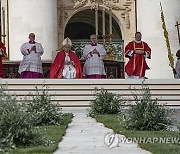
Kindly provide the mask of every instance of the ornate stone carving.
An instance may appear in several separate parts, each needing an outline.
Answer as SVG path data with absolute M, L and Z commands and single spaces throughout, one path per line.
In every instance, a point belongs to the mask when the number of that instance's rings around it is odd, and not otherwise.
M 124 7 L 117 4 L 118 2 L 119 4 L 119 0 L 103 0 L 103 4 L 110 9 L 115 10 L 124 10 L 125 8 Z
M 87 4 L 88 0 L 75 0 L 75 3 L 73 8 L 77 9 Z
M 125 0 L 124 3 L 123 3 L 118 0 L 75 0 L 74 2 L 74 6 L 73 8 L 77 9 L 86 5 L 88 5 L 92 8 L 90 9 L 98 9 L 99 6 L 102 6 L 107 9 L 114 10 L 123 11 L 122 15 L 122 19 L 123 17 L 125 22 L 125 26 L 128 30 L 129 29 L 131 25 L 130 26 L 130 22 L 129 11 L 131 11 L 130 6 L 133 1 L 134 0 Z
M 62 28 L 64 23 L 64 11 L 63 6 L 59 6 L 61 7 L 58 7 L 58 22 L 59 20 L 58 24 L 59 22 L 59 27 Z
M 57 14 L 59 15 L 57 15 L 58 21 L 58 48 L 59 48 L 61 47 L 61 43 L 63 39 L 62 35 L 63 37 L 64 35 L 64 26 L 67 19 L 69 17 L 68 10 L 72 10 L 73 8 L 72 2 L 67 5 L 66 4 L 59 0 L 58 3 L 57 10 L 58 10 Z
M 126 28 L 129 29 L 131 25 L 130 26 L 130 22 L 129 11 L 131 11 L 131 8 L 130 10 L 127 6 L 126 8 L 121 14 L 122 18 L 124 18 Z
M 91 9 L 96 9 L 101 5 L 102 7 L 102 5 L 110 9 L 115 10 L 122 10 L 126 9 L 124 7 L 117 4 L 118 2 L 119 4 L 119 0 L 75 0 L 74 2 L 74 6 L 73 8 L 77 9 L 84 6 L 88 4 L 89 5 L 91 6 Z
M 130 9 L 128 8 L 126 8 L 125 13 L 125 20 L 126 28 L 128 28 L 129 30 L 130 26 L 130 22 L 129 13 Z
M 58 44 L 59 48 L 62 41 L 62 36 L 64 36 L 64 27 L 67 22 L 67 18 L 68 20 L 70 16 L 74 14 L 74 11 L 80 11 L 82 10 L 91 8 L 92 9 L 96 9 L 98 10 L 99 8 L 107 10 L 112 10 L 113 14 L 113 16 L 118 16 L 118 18 L 124 18 L 121 21 L 124 26 L 128 31 L 134 29 L 131 29 L 131 26 L 133 26 L 135 22 L 134 19 L 134 15 L 131 13 L 129 12 L 134 11 L 134 8 L 135 0 L 58 0 L 58 19 L 59 17 L 58 25 L 59 23 L 58 32 L 58 40 L 59 42 Z M 129 22 L 132 20 L 133 20 L 133 22 Z

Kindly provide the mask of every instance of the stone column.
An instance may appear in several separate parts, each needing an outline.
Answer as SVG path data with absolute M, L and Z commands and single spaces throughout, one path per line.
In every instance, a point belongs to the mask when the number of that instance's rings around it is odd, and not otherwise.
M 160 16 L 160 6 L 159 1 L 155 0 L 138 0 L 137 3 L 137 30 L 141 32 L 142 32 L 142 39 L 148 43 L 152 50 L 152 59 L 147 61 L 148 62 L 150 69 L 147 73 L 148 78 L 157 79 L 155 78 L 166 79 L 172 79 L 173 77 L 172 69 L 169 65 L 168 54 L 165 40 L 163 32 L 161 19 Z M 175 28 L 176 21 L 180 21 L 180 15 L 179 17 L 180 11 L 180 1 L 178 0 L 173 0 L 171 1 L 167 0 L 163 0 L 161 1 L 165 18 L 166 26 L 167 30 L 169 34 L 170 43 L 172 52 L 174 53 L 175 63 L 177 59 L 175 56 L 176 51 L 179 49 L 179 45 L 178 40 L 176 26 Z
M 20 51 L 20 47 L 22 43 L 28 41 L 28 34 L 32 32 L 36 34 L 36 41 L 41 43 L 43 46 L 45 51 L 43 57 L 42 55 L 42 60 L 51 60 L 52 58 L 52 51 L 57 49 L 57 2 L 54 0 L 22 0 L 9 0 L 9 35 L 10 57 L 10 61 L 17 61 L 22 60 L 22 55 Z

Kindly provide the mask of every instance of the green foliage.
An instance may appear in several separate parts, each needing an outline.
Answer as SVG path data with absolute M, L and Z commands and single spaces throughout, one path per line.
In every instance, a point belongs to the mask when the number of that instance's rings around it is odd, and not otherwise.
M 65 122 L 65 115 L 63 115 L 61 109 L 54 104 L 51 103 L 51 101 L 50 97 L 48 93 L 47 87 L 43 86 L 40 90 L 36 87 L 36 92 L 35 96 L 32 96 L 28 101 L 27 99 L 21 100 L 21 103 L 17 100 L 15 95 L 11 95 L 8 91 L 1 87 L 0 92 L 0 152 L 10 148 L 33 146 L 34 145 L 48 145 L 52 143 L 53 141 L 48 140 L 44 138 L 42 138 L 41 134 L 39 132 L 39 127 L 35 127 L 35 126 L 40 125 L 61 124 Z
M 40 135 L 37 128 L 34 127 L 32 121 L 32 117 L 29 113 L 25 112 L 23 105 L 18 104 L 18 100 L 17 102 L 16 97 L 7 92 L 5 92 L 5 88 L 1 87 L 0 92 L 0 150 L 8 148 L 14 148 L 18 146 L 22 146 L 33 145 L 41 143 Z
M 122 107 L 122 106 L 125 102 L 121 97 L 120 95 L 109 92 L 107 90 L 103 89 L 102 88 L 99 92 L 96 88 L 95 90 L 95 99 L 91 101 L 90 106 L 89 115 L 92 116 L 100 114 L 115 114 L 121 111 Z
M 107 127 L 111 129 L 113 129 L 114 133 L 118 133 L 122 135 L 125 135 L 126 139 L 130 139 L 127 143 L 131 143 L 129 141 L 133 141 L 133 140 L 138 143 L 138 146 L 144 149 L 149 151 L 154 154 L 179 154 L 180 149 L 179 142 L 180 136 L 179 132 L 173 131 L 144 131 L 128 130 L 124 129 L 124 128 L 121 121 L 119 121 L 119 116 L 117 115 L 97 115 L 95 117 L 98 122 L 102 123 Z M 162 140 L 160 139 L 166 140 L 165 143 L 159 141 Z M 172 139 L 177 139 L 177 141 L 176 141 Z M 154 140 L 156 137 L 156 141 Z M 138 141 L 135 140 L 137 139 Z
M 72 113 L 70 114 L 64 114 L 64 124 L 60 125 L 61 126 L 56 125 L 40 126 L 39 129 L 40 132 L 45 139 L 52 143 L 48 144 L 40 145 L 36 145 L 28 147 L 18 147 L 17 149 L 13 149 L 8 151 L 9 154 L 51 154 L 58 148 L 58 144 L 62 139 L 65 133 L 66 129 L 68 125 L 71 121 L 72 116 L 73 117 Z
M 36 92 L 35 96 L 32 96 L 33 98 L 32 102 L 29 103 L 27 108 L 27 112 L 32 114 L 33 116 L 34 121 L 34 125 L 39 125 L 37 126 L 44 125 L 49 125 L 56 124 L 58 125 L 63 123 L 63 116 L 61 108 L 51 102 L 51 98 L 49 94 L 48 93 L 48 87 L 46 86 L 44 86 L 40 89 L 39 90 L 36 86 Z
M 151 97 L 151 95 L 149 87 L 143 83 L 142 84 L 142 89 L 140 89 L 141 94 L 138 94 L 136 89 L 132 90 L 130 87 L 135 104 L 130 106 L 130 107 L 125 114 L 124 119 L 124 127 L 128 129 L 143 130 L 164 130 L 168 128 L 168 126 L 171 122 L 171 120 L 169 118 L 170 110 L 163 105 L 160 105 L 157 98 L 153 100 Z
M 180 135 L 180 123 L 178 123 L 177 128 L 179 132 Z

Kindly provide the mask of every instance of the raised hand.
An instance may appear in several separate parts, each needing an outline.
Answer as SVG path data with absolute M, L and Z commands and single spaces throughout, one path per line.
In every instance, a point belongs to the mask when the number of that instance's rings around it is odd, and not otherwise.
M 94 54 L 98 54 L 99 53 L 95 48 L 92 53 Z

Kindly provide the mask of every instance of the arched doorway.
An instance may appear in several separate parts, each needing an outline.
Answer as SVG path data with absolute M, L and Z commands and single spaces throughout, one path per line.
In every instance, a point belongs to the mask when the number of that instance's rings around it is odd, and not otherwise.
M 65 33 L 65 38 L 68 37 L 70 37 L 72 39 L 89 39 L 89 36 L 94 33 L 95 33 L 94 31 L 94 27 L 91 25 L 86 23 L 80 22 L 72 22 L 74 23 L 69 23 L 66 28 Z
M 75 51 L 79 58 L 82 58 L 83 50 L 84 46 L 91 40 L 89 38 L 91 34 L 95 34 L 96 29 L 95 26 L 95 10 L 87 9 L 82 11 L 78 12 L 71 17 L 67 23 L 66 28 L 65 26 L 64 38 L 69 37 L 72 41 L 73 42 L 72 49 Z M 111 52 L 113 49 L 114 57 L 112 60 L 115 59 L 115 60 L 124 61 L 124 51 L 123 53 L 124 46 L 124 42 L 122 39 L 122 33 L 120 27 L 118 23 L 112 15 L 112 33 L 113 31 L 112 37 L 112 41 L 110 38 L 109 16 L 108 12 L 105 12 L 105 31 L 106 37 L 104 40 L 102 36 L 103 30 L 102 17 L 103 11 L 99 9 L 98 12 L 98 41 L 99 43 L 104 45 L 106 51 Z
M 115 16 L 112 16 L 112 33 L 113 31 L 111 43 L 110 42 L 110 29 L 109 16 L 108 12 L 109 11 L 105 12 L 105 30 L 106 34 L 105 43 L 102 36 L 103 32 L 103 20 L 102 22 L 103 11 L 99 9 L 98 12 L 98 32 L 99 38 L 98 36 L 99 43 L 104 45 L 105 49 L 109 52 L 112 48 L 114 54 L 114 58 L 112 59 L 105 59 L 104 64 L 105 62 L 105 67 L 107 74 L 107 78 L 124 78 L 124 53 L 123 51 L 124 47 L 124 43 L 122 39 L 122 33 L 119 25 L 117 20 Z M 95 22 L 95 10 L 87 9 L 78 12 L 71 17 L 67 23 L 65 28 L 64 35 L 65 38 L 68 37 L 72 40 L 72 51 L 73 49 L 81 60 L 83 66 L 84 60 L 82 59 L 83 49 L 86 44 L 90 41 L 89 38 L 91 34 L 95 34 L 96 33 Z
M 73 16 L 71 17 L 66 26 L 65 30 L 64 37 L 68 37 L 72 39 L 78 40 L 79 39 L 89 39 L 89 37 L 90 35 L 95 33 L 95 11 L 90 9 L 86 9 L 77 13 Z M 118 24 L 114 18 L 112 18 L 112 26 L 113 34 L 112 39 L 115 39 L 122 40 L 122 34 L 120 28 Z M 98 10 L 98 29 L 99 39 L 103 38 L 102 37 L 102 11 L 100 10 Z M 109 14 L 107 13 L 105 13 L 105 25 L 106 29 L 105 30 L 107 36 L 109 33 Z

